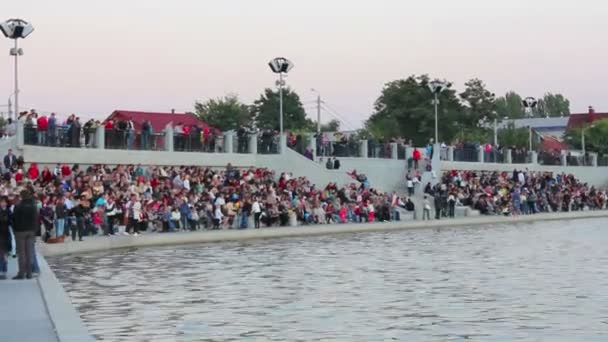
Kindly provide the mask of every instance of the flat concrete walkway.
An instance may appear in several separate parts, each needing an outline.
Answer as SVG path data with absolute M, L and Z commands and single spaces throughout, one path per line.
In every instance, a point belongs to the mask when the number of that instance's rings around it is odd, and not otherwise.
M 59 341 L 42 295 L 39 283 L 35 278 L 31 280 L 4 280 L 0 281 L 0 341 L 7 342 L 33 342 L 48 341 L 50 342 Z M 18 269 L 16 259 L 10 257 L 9 262 L 9 271 L 8 275 L 12 278 L 17 273 Z
M 202 231 L 192 232 L 166 233 L 150 233 L 137 236 L 129 236 L 119 235 L 110 237 L 104 236 L 88 237 L 82 242 L 68 242 L 60 244 L 41 244 L 39 248 L 43 255 L 50 256 L 84 253 L 124 248 L 166 245 L 172 245 L 260 239 L 312 236 L 336 234 L 374 232 L 429 228 L 440 228 L 485 226 L 559 220 L 569 220 L 593 218 L 608 218 L 608 210 L 596 211 L 561 213 L 549 213 L 514 217 L 492 216 L 473 217 L 425 221 L 397 221 L 377 223 L 353 224 L 318 225 L 237 230 Z

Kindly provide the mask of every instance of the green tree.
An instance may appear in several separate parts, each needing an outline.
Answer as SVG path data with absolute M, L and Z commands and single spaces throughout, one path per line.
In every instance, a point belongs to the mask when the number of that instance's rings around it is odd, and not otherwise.
M 540 118 L 547 117 L 547 106 L 545 101 L 544 98 L 542 98 L 537 100 L 537 102 L 536 106 L 532 111 L 532 116 Z
M 543 98 L 543 102 L 545 103 L 545 114 L 551 117 L 561 117 L 570 115 L 570 101 L 561 94 L 546 93 Z
M 503 96 L 496 99 L 496 111 L 500 117 L 504 118 L 515 119 L 523 118 L 525 116 L 524 111 L 523 104 L 523 100 L 520 95 L 513 91 L 509 91 Z
M 501 146 L 520 148 L 527 148 L 529 145 L 529 129 L 524 127 L 522 128 L 516 128 L 511 122 L 506 128 L 498 130 L 498 141 Z
M 365 129 L 372 134 L 375 138 L 384 139 L 395 137 L 402 137 L 413 140 L 417 144 L 425 144 L 429 138 L 434 137 L 434 110 L 432 102 L 433 96 L 428 86 L 430 79 L 428 75 L 417 76 L 413 75 L 405 79 L 396 80 L 385 84 L 380 96 L 376 101 L 374 107 L 375 111 L 366 122 Z M 457 123 L 462 107 L 456 93 L 448 82 L 447 88 L 439 94 L 438 116 L 439 120 L 439 140 L 450 142 L 458 131 Z
M 481 79 L 474 78 L 465 83 L 466 88 L 465 91 L 460 94 L 465 106 L 465 115 L 463 115 L 458 119 L 465 125 L 469 127 L 473 127 L 481 120 L 485 118 L 493 120 L 496 112 L 496 102 L 495 95 L 487 89 L 485 84 Z
M 280 126 L 279 92 L 271 89 L 267 88 L 257 101 L 255 101 L 252 107 L 252 113 L 257 127 L 279 130 Z M 284 130 L 313 130 L 314 124 L 311 120 L 306 118 L 306 114 L 299 97 L 298 94 L 289 88 L 283 88 L 283 120 Z
M 336 120 L 337 119 L 332 119 L 332 120 L 324 124 L 323 125 L 322 123 L 320 128 L 322 132 L 338 132 L 340 128 L 340 121 Z
M 585 147 L 586 151 L 597 152 L 603 155 L 608 155 L 608 119 L 594 121 L 593 125 L 589 125 L 585 126 Z M 565 133 L 565 141 L 567 142 L 577 149 L 582 149 L 582 132 L 583 128 L 570 129 Z
M 233 94 L 231 94 L 221 98 L 213 99 L 203 102 L 195 102 L 195 113 L 199 118 L 212 126 L 216 127 L 223 131 L 231 130 L 235 130 L 250 123 L 251 117 L 248 106 L 240 102 L 237 96 Z

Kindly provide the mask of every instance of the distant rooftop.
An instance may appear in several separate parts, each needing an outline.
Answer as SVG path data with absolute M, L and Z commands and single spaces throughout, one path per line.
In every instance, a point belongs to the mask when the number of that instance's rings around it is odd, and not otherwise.
M 511 123 L 517 128 L 523 128 L 530 127 L 534 129 L 565 129 L 569 121 L 569 117 L 551 117 L 547 118 L 531 118 L 517 119 L 505 120 L 498 124 L 498 129 L 507 128 Z

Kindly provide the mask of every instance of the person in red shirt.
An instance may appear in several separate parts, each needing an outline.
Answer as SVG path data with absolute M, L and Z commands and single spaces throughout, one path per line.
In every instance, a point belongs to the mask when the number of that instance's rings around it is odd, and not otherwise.
M 52 181 L 53 177 L 52 173 L 51 172 L 48 167 L 45 167 L 42 172 L 42 179 L 44 184 L 48 184 Z
M 420 152 L 416 147 L 413 152 L 414 168 L 417 169 L 418 169 L 419 161 L 421 158 L 421 154 Z
M 61 174 L 63 177 L 67 177 L 71 175 L 71 168 L 66 164 L 64 164 L 61 168 Z
M 38 179 L 39 175 L 39 170 L 36 163 L 32 163 L 29 168 L 28 171 L 28 176 L 31 180 L 35 180 Z
M 114 126 L 114 124 L 113 120 L 107 120 L 105 123 L 105 129 L 108 130 L 112 130 Z
M 38 144 L 42 146 L 45 146 L 47 141 L 48 119 L 45 115 L 41 115 L 37 120 L 37 132 Z
M 23 179 L 23 171 L 22 169 L 18 169 L 17 173 L 15 175 L 15 181 L 18 183 L 22 181 Z

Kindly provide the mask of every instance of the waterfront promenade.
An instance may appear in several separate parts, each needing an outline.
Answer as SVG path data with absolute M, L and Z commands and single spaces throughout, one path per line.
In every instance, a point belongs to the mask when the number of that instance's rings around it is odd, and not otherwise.
M 39 244 L 38 249 L 44 256 L 53 256 L 83 253 L 123 248 L 249 240 L 374 232 L 384 232 L 413 229 L 437 229 L 477 227 L 481 228 L 517 224 L 524 224 L 540 221 L 569 221 L 590 218 L 608 218 L 608 211 L 588 211 L 586 212 L 555 213 L 513 217 L 490 216 L 436 221 L 385 222 L 381 223 L 304 226 L 296 227 L 211 231 L 184 233 L 154 233 L 137 236 L 91 237 L 82 242 L 70 242 L 62 244 Z M 0 300 L 4 303 L 0 307 L 0 341 L 17 342 L 35 341 L 82 342 L 94 341 L 83 324 L 65 291 L 42 256 L 39 259 L 41 274 L 37 279 L 17 281 L 8 280 L 0 282 Z M 9 275 L 16 274 L 16 259 L 10 258 Z
M 88 342 L 94 340 L 89 334 L 68 296 L 43 257 L 39 256 L 40 276 L 30 280 L 6 280 L 0 281 L 0 328 L 0 342 Z M 17 273 L 17 259 L 10 258 L 8 270 L 11 277 Z
M 513 217 L 493 216 L 471 217 L 441 220 L 421 221 L 398 221 L 356 224 L 318 225 L 237 230 L 230 230 L 143 234 L 138 236 L 129 236 L 119 235 L 110 237 L 102 236 L 85 238 L 83 242 L 69 242 L 61 244 L 46 244 L 41 246 L 42 253 L 47 256 L 84 253 L 124 248 L 190 244 L 277 238 L 281 238 L 376 232 L 393 231 L 428 228 L 439 229 L 457 227 L 492 226 L 510 224 L 527 223 L 541 221 L 573 220 L 589 218 L 608 218 L 608 210 L 596 211 L 575 212 L 563 213 L 546 213 Z

